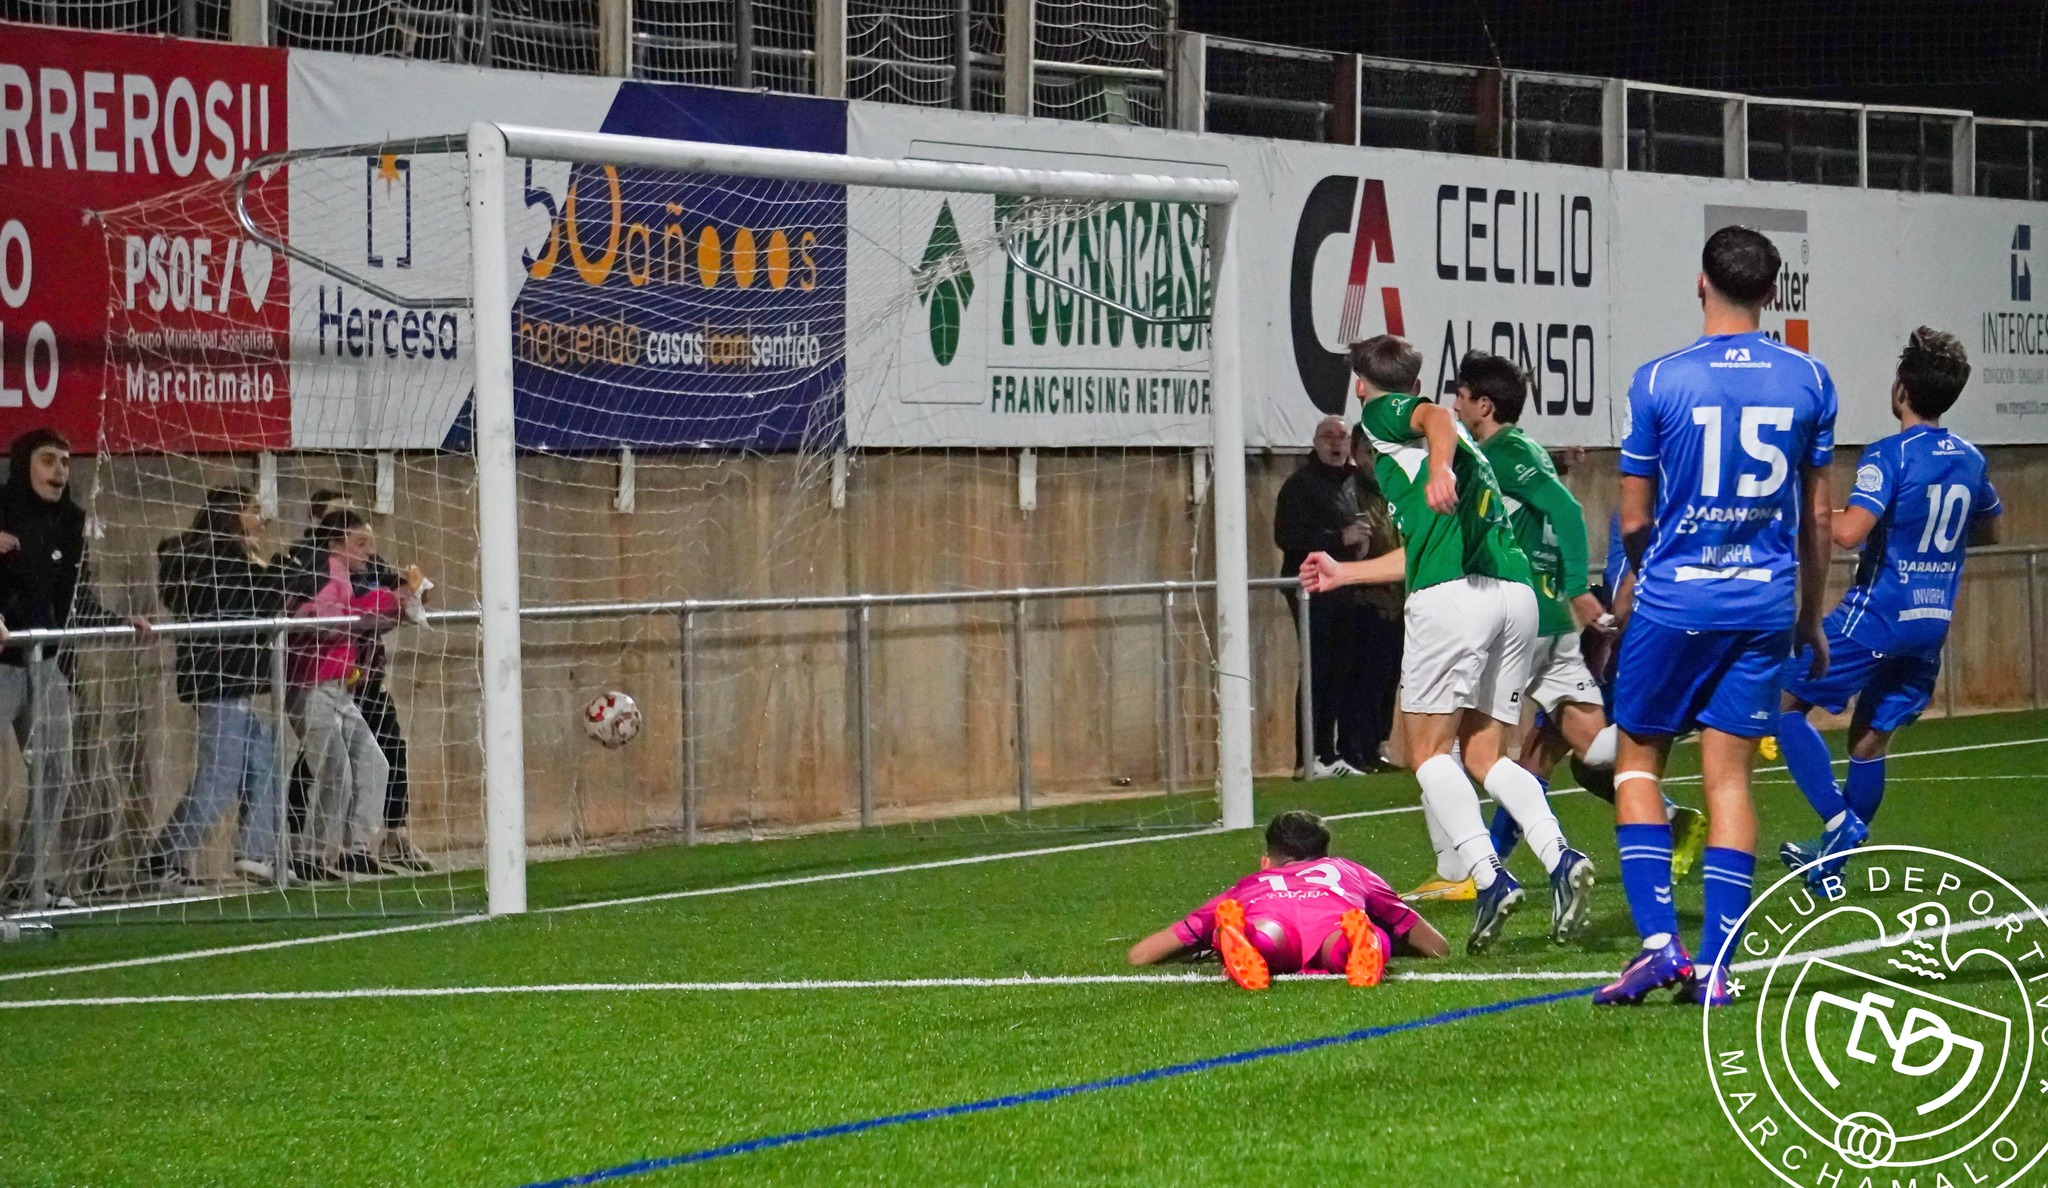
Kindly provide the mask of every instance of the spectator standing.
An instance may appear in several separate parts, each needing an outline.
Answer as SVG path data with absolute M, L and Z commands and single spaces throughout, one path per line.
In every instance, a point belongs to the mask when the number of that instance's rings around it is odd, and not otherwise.
M 1391 583 L 1350 587 L 1356 594 L 1355 623 L 1358 704 L 1355 727 L 1360 732 L 1352 764 L 1369 773 L 1399 769 L 1384 757 L 1383 748 L 1392 735 L 1398 696 L 1405 634 L 1403 624 L 1405 586 Z M 1402 547 L 1403 542 L 1389 505 L 1375 477 L 1369 440 L 1362 429 L 1354 426 L 1351 437 L 1354 496 L 1364 537 L 1359 559 L 1373 559 Z
M 409 833 L 409 778 L 406 746 L 398 716 L 385 683 L 389 654 L 379 636 L 365 640 L 359 663 L 361 677 L 351 691 L 385 758 L 389 770 L 384 799 L 384 832 L 377 855 L 383 866 L 399 870 L 425 873 L 433 864 L 414 846 Z M 312 528 L 279 559 L 302 590 L 311 591 L 317 550 L 312 538 L 317 527 L 333 510 L 354 510 L 344 492 L 325 487 L 312 492 L 310 508 Z M 411 569 L 402 574 L 379 555 L 373 555 L 364 571 L 352 577 L 352 587 L 359 596 L 379 587 L 395 591 L 414 575 Z M 290 793 L 294 820 L 302 819 L 309 777 L 303 756 L 294 764 Z
M 395 625 L 411 589 L 374 587 L 358 594 L 355 583 L 368 570 L 375 551 L 374 533 L 366 521 L 352 510 L 332 510 L 317 526 L 311 542 L 315 549 L 308 573 L 317 586 L 292 612 L 299 617 L 360 617 L 357 625 L 322 627 L 298 633 L 294 643 L 293 714 L 300 731 L 310 783 L 295 873 L 311 880 L 341 874 L 374 874 L 386 871 L 375 857 L 381 839 L 389 765 L 352 693 L 361 680 L 362 647 Z
M 1366 701 L 1360 694 L 1359 601 L 1354 590 L 1344 589 L 1310 599 L 1308 655 L 1311 681 L 1313 766 L 1305 778 L 1353 775 L 1372 769 L 1378 760 L 1376 744 L 1369 752 L 1360 750 L 1374 733 L 1365 719 Z M 1311 553 L 1324 552 L 1343 560 L 1359 560 L 1370 533 L 1360 521 L 1348 430 L 1343 419 L 1331 415 L 1317 424 L 1312 453 L 1281 486 L 1274 513 L 1274 541 L 1283 554 L 1281 576 L 1298 573 L 1301 562 Z M 1299 592 L 1284 592 L 1292 612 Z
M 12 646 L 0 651 L 0 720 L 11 726 L 29 767 L 30 807 L 14 881 L 26 880 L 31 904 L 69 906 L 73 895 L 97 890 L 103 881 L 118 805 L 74 780 L 72 679 L 76 660 L 67 650 L 46 645 L 38 659 L 30 647 Z M 8 631 L 111 625 L 121 621 L 97 599 L 84 553 L 85 513 L 70 497 L 70 443 L 54 429 L 40 428 L 24 433 L 9 446 L 10 471 L 0 490 L 0 624 L 0 644 Z M 153 629 L 147 617 L 128 619 L 145 641 Z
M 276 879 L 282 786 L 276 767 L 276 737 L 254 697 L 271 691 L 268 636 L 260 631 L 224 635 L 179 637 L 176 650 L 176 684 L 178 699 L 193 706 L 198 726 L 195 765 L 191 788 L 177 806 L 146 863 L 148 870 L 176 891 L 195 883 L 194 859 L 200 846 L 231 807 L 242 810 L 234 870 L 262 882 Z M 283 613 L 284 595 L 279 568 L 265 560 L 258 548 L 264 522 L 252 493 L 241 486 L 213 488 L 188 531 L 164 541 L 158 551 L 159 597 L 165 609 L 182 620 L 203 621 L 275 618 Z

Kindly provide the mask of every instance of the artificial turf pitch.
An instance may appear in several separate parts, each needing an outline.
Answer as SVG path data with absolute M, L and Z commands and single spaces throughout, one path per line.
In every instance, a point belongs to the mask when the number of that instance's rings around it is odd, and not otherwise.
M 1581 997 L 1469 1012 L 1590 986 L 1590 980 L 1400 981 L 1356 991 L 1338 981 L 1284 981 L 1261 995 L 1242 994 L 1207 965 L 1201 981 L 841 988 L 533 990 L 502 994 L 44 1006 L 0 1011 L 0 1185 L 535 1184 L 621 1168 L 617 1183 L 1244 1183 L 1300 1177 L 1381 1184 L 1757 1184 L 1770 1182 L 1722 1118 L 1706 1074 L 1698 1013 L 1667 1005 L 1597 1012 Z M 54 941 L 0 947 L 0 1001 L 373 989 L 1125 975 L 1123 949 L 1228 884 L 1256 863 L 1258 835 L 1212 833 L 839 880 L 505 919 L 168 963 L 22 977 L 24 972 L 383 926 L 376 920 L 72 927 Z M 2039 904 L 2048 897 L 2048 713 L 1932 721 L 1901 734 L 1896 752 L 1983 747 L 1891 761 L 1892 784 L 1873 839 L 1946 849 L 1996 870 Z M 1088 842 L 1087 837 L 925 831 L 671 849 L 539 865 L 530 872 L 536 908 Z M 1558 815 L 1604 877 L 1588 936 L 1562 950 L 1542 937 L 1548 898 L 1538 893 L 1488 957 L 1463 957 L 1469 905 L 1427 907 L 1458 955 L 1394 969 L 1471 974 L 1617 970 L 1636 945 L 1619 886 L 1609 808 L 1585 795 L 1561 795 Z M 1261 785 L 1258 810 L 1395 811 L 1334 822 L 1335 848 L 1405 886 L 1428 873 L 1430 854 L 1410 776 Z M 1810 811 L 1780 771 L 1759 775 L 1763 887 L 1776 877 L 1775 843 L 1814 832 Z M 1698 879 L 1678 888 L 1687 939 L 1698 932 Z M 2048 1142 L 2048 1108 L 2035 1101 L 2017 1133 Z M 730 1147 L 730 1153 L 675 1167 L 647 1162 Z M 1514 868 L 1540 893 L 1541 871 L 1524 851 Z M 751 1142 L 823 1129 L 827 1135 L 776 1145 Z M 1237 1063 L 1208 1061 L 1270 1047 L 1283 1050 Z

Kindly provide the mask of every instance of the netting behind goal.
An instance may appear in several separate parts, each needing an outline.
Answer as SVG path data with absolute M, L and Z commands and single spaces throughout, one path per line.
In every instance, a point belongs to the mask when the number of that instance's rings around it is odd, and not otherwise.
M 1209 274 L 1199 205 L 1034 200 L 513 161 L 506 252 L 517 263 L 513 310 L 527 840 L 535 857 L 855 827 L 933 833 L 1183 828 L 1217 819 L 1213 594 L 1185 586 L 1212 576 L 1207 475 Z M 475 909 L 482 899 L 483 796 L 466 164 L 458 148 L 410 145 L 301 158 L 238 184 L 208 185 L 106 215 L 111 327 L 102 431 L 79 496 L 91 510 L 98 591 L 111 609 L 193 624 L 212 612 L 265 618 L 243 633 L 89 644 L 75 682 L 93 764 L 123 766 L 104 795 L 82 771 L 47 797 L 51 817 L 103 834 L 91 857 L 52 857 L 48 875 L 81 902 L 169 901 L 155 915 Z M 226 793 L 194 779 L 195 752 L 219 750 L 218 680 L 258 662 L 236 646 L 264 651 L 258 676 L 228 681 L 281 743 L 284 825 L 250 831 L 276 795 L 253 774 Z M 276 603 L 167 589 L 166 555 L 278 556 Z M 382 785 L 355 720 L 381 680 L 406 757 L 403 803 Z M 631 695 L 645 718 L 637 739 L 610 749 L 586 736 L 583 707 L 612 689 Z M 269 684 L 277 617 L 308 612 L 309 589 L 360 620 L 288 632 L 283 715 Z M 315 495 L 345 504 L 374 533 L 372 561 L 350 560 L 349 518 L 308 541 Z M 268 519 L 248 542 L 203 521 L 239 489 Z M 250 873 L 253 845 L 305 879 L 280 896 Z M 25 871 L 32 830 L 5 839 Z M 1094 368 L 1107 345 L 1135 366 Z

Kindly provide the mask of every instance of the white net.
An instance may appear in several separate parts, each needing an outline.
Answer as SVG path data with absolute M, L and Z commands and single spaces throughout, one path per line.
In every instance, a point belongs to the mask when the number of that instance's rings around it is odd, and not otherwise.
M 508 257 L 520 262 L 514 305 L 528 841 L 535 856 L 860 826 L 919 832 L 1148 829 L 1214 821 L 1215 709 L 1207 591 L 1162 588 L 1208 577 L 1206 259 L 1201 208 L 1142 203 L 1063 204 L 515 161 Z M 94 645 L 76 682 L 92 771 L 51 775 L 48 818 L 103 839 L 91 856 L 48 858 L 51 877 L 84 903 L 176 899 L 154 914 L 470 910 L 481 902 L 482 815 L 470 331 L 466 216 L 462 155 L 405 146 L 293 161 L 248 185 L 249 229 L 236 222 L 234 184 L 203 186 L 106 216 L 112 327 L 102 430 L 87 484 L 99 594 L 111 610 L 197 624 L 211 615 L 266 620 L 251 631 Z M 213 781 L 224 719 L 282 741 L 272 780 Z M 634 697 L 645 721 L 629 746 L 597 746 L 582 724 L 587 702 L 614 689 Z M 291 631 L 281 719 L 268 667 L 276 616 L 347 613 L 357 621 Z M 268 590 L 248 556 L 278 557 L 276 594 L 230 598 L 223 575 Z M 278 894 L 246 864 L 269 855 L 305 880 Z M 354 509 L 302 542 L 315 495 Z M 14 868 L 35 865 L 33 828 L 7 838 Z M 274 518 L 244 541 L 238 512 L 275 504 Z M 168 555 L 205 557 L 166 582 Z M 387 751 L 404 739 L 403 793 Z M 409 566 L 434 585 L 415 599 Z

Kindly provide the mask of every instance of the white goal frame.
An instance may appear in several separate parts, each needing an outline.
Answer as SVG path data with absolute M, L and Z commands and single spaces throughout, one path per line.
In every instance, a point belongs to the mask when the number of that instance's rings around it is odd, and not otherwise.
M 493 916 L 526 912 L 525 804 L 512 315 L 513 284 L 506 247 L 507 162 L 513 158 L 575 163 L 633 165 L 677 171 L 873 187 L 1073 199 L 1170 201 L 1206 205 L 1214 289 L 1211 311 L 1211 490 L 1216 578 L 1217 786 L 1224 829 L 1253 826 L 1246 489 L 1239 333 L 1241 300 L 1232 215 L 1240 187 L 1229 179 L 1022 169 L 962 163 L 882 159 L 477 122 L 467 134 L 475 367 L 474 399 L 482 662 L 482 726 L 488 909 Z

